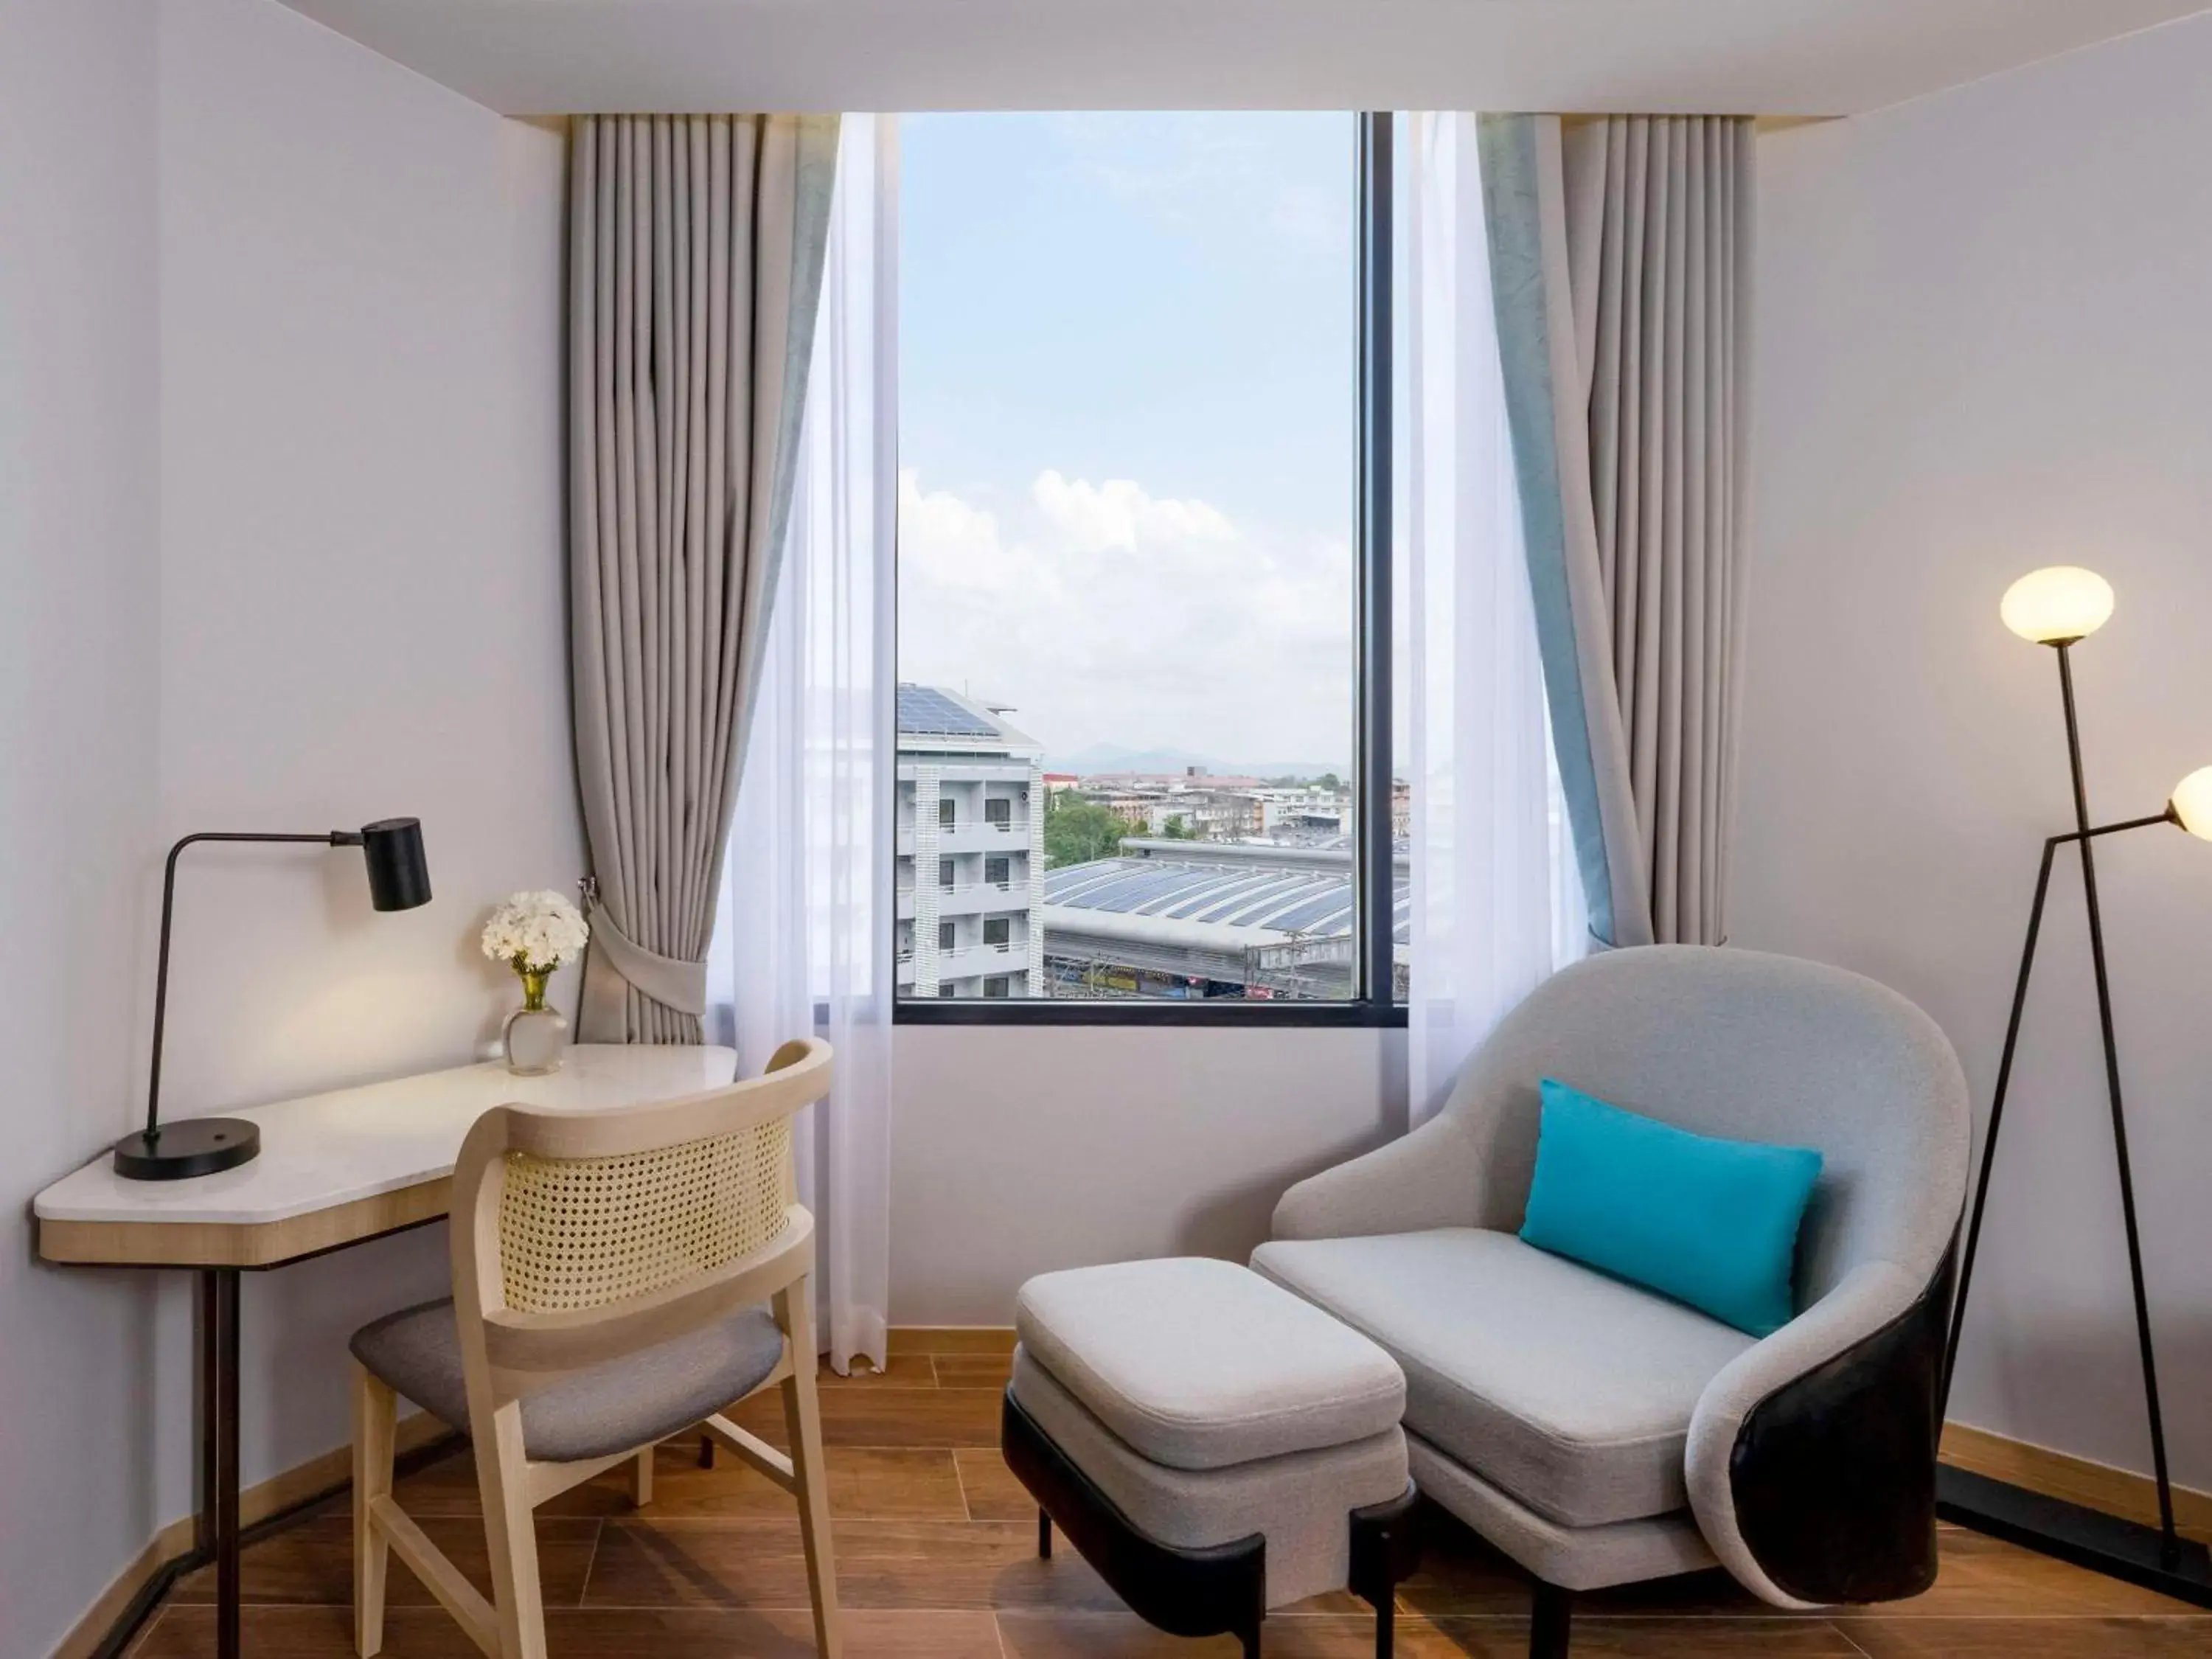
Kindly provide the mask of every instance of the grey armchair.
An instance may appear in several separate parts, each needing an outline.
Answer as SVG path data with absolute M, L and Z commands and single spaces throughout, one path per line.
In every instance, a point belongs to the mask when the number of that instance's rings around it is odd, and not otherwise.
M 1410 1462 L 1419 1486 L 1538 1579 L 1531 1655 L 1549 1659 L 1566 1652 L 1571 1593 L 1722 1565 L 1765 1601 L 1788 1607 L 1894 1599 L 1925 1589 L 1936 1574 L 1934 1490 L 1942 1339 L 1968 1159 L 1967 1094 L 1954 1054 L 1934 1022 L 1901 997 L 1856 975 L 1789 958 L 1718 948 L 1663 946 L 1607 952 L 1557 974 L 1507 1018 L 1468 1063 L 1443 1112 L 1405 1138 L 1290 1188 L 1252 1267 L 1380 1342 L 1406 1370 Z M 1759 1340 L 1665 1298 L 1525 1245 L 1517 1238 L 1536 1152 L 1540 1079 L 1547 1077 L 1698 1133 L 1820 1147 L 1825 1165 L 1798 1240 L 1797 1318 Z

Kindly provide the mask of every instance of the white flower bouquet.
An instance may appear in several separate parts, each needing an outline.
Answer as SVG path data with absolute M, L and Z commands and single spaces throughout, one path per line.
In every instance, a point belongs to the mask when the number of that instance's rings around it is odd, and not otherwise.
M 582 953 L 589 936 L 589 926 L 575 905 L 558 891 L 548 890 L 514 893 L 495 908 L 481 934 L 482 949 L 487 957 L 507 963 L 523 981 L 527 1010 L 542 1008 L 545 979 Z

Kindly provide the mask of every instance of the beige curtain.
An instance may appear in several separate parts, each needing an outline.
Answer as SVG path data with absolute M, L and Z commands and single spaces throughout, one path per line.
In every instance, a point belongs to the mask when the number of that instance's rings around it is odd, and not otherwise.
M 568 385 L 573 695 L 578 778 L 596 893 L 577 1036 L 595 1042 L 697 1042 L 721 860 L 786 520 L 821 276 L 836 149 L 836 117 L 580 117 L 574 124 L 571 162 Z
M 1553 728 L 1595 933 L 1607 944 L 1723 941 L 1740 683 L 1752 224 L 1753 137 L 1749 121 L 1728 117 L 1485 117 L 1480 137 L 1492 283 Z

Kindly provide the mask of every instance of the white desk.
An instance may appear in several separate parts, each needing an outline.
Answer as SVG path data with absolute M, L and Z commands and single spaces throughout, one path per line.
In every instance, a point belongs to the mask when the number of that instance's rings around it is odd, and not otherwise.
M 453 1164 L 470 1127 L 484 1110 L 510 1102 L 554 1110 L 583 1110 L 670 1099 L 726 1085 L 734 1078 L 735 1053 L 723 1047 L 574 1045 L 560 1072 L 536 1079 L 511 1076 L 498 1061 L 459 1067 L 228 1112 L 261 1125 L 260 1156 L 234 1169 L 179 1182 L 133 1182 L 115 1175 L 105 1154 L 42 1191 L 33 1202 L 42 1257 L 75 1263 L 256 1268 L 270 1267 L 443 1216 Z
M 239 1272 L 264 1269 L 426 1223 L 447 1213 L 453 1164 L 470 1127 L 484 1110 L 510 1102 L 554 1110 L 597 1109 L 683 1097 L 732 1082 L 737 1058 L 728 1048 L 574 1045 L 559 1072 L 542 1078 L 514 1078 L 497 1061 L 454 1068 L 230 1112 L 262 1126 L 259 1157 L 233 1170 L 179 1182 L 131 1182 L 115 1176 L 106 1153 L 43 1190 L 33 1201 L 40 1255 L 56 1262 L 198 1268 L 200 1276 L 200 1522 L 196 1548 L 176 1569 L 215 1562 L 217 1571 L 217 1654 L 222 1659 L 239 1656 Z

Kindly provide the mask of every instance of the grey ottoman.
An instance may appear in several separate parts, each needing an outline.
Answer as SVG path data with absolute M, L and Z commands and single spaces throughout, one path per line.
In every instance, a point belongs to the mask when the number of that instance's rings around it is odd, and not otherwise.
M 1124 1600 L 1154 1625 L 1181 1636 L 1236 1633 L 1254 1656 L 1266 1611 L 1325 1591 L 1349 1587 L 1376 1607 L 1378 1656 L 1391 1652 L 1393 1590 L 1417 1561 L 1402 1415 L 1404 1376 L 1384 1350 L 1321 1310 L 1231 1262 L 1171 1258 L 1073 1270 L 1032 1278 L 1018 1293 L 1015 1363 L 1002 1413 L 1002 1447 L 1010 1467 L 1040 1504 L 1040 1550 L 1048 1555 L 1054 1523 Z

